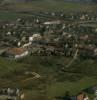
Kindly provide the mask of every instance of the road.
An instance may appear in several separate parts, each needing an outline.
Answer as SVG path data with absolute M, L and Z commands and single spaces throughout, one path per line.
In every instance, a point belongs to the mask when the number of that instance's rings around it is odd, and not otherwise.
M 26 82 L 31 80 L 40 78 L 41 77 L 38 73 L 34 72 L 30 72 L 30 75 L 34 75 L 34 77 L 31 77 L 21 81 L 22 82 Z
M 70 63 L 66 65 L 66 67 L 70 67 L 75 60 L 76 60 L 78 53 L 79 50 L 77 49 L 74 56 L 73 55 L 73 59 L 69 62 Z

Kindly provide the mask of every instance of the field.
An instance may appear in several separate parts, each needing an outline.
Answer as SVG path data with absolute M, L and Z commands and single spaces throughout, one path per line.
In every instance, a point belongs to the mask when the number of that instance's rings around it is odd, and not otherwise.
M 69 91 L 71 95 L 75 95 L 84 89 L 96 85 L 97 79 L 97 70 L 96 65 L 97 67 L 97 62 L 92 60 L 86 60 L 78 59 L 72 66 L 68 68 L 65 68 L 66 65 L 67 64 L 68 64 L 71 59 L 72 58 L 58 57 L 49 57 L 39 56 L 41 57 L 33 56 L 29 56 L 25 59 L 23 59 L 16 61 L 12 60 L 3 58 L 0 58 L 0 86 L 3 87 L 18 87 L 22 89 L 25 94 L 26 97 L 25 100 L 29 98 L 29 100 L 32 100 L 34 97 L 34 100 L 39 100 L 40 96 L 42 99 L 43 100 L 53 100 L 51 99 L 57 96 L 64 96 L 66 91 Z M 40 78 L 33 79 L 31 75 L 26 76 L 24 73 L 26 72 L 35 72 L 39 74 L 40 76 Z M 64 67 L 65 69 L 65 71 L 61 71 L 62 67 Z
M 59 10 L 64 11 L 75 11 L 73 12 L 80 11 L 87 11 L 87 10 L 91 12 L 91 11 L 96 10 L 96 8 L 95 10 L 96 5 L 84 4 L 80 5 L 82 4 L 69 3 L 59 2 L 61 1 L 53 2 L 35 2 L 34 0 L 34 2 L 26 4 L 25 6 L 25 4 L 21 4 L 15 5 L 16 8 L 14 9 L 27 10 L 29 11 L 30 10 L 34 11 L 33 10 L 37 11 L 41 10 L 39 11 L 61 11 Z
M 34 1 L 26 3 L 17 3 L 13 4 L 15 3 L 10 4 L 6 3 L 4 4 L 0 4 L 0 20 L 9 20 L 16 19 L 20 17 L 25 17 L 32 16 L 31 12 L 38 12 L 42 11 L 44 12 L 48 11 L 49 12 L 54 12 L 52 11 L 56 12 L 61 11 L 66 13 L 71 12 L 95 12 L 97 7 L 97 4 L 85 4 L 81 3 L 83 4 L 75 3 L 65 2 L 62 0 L 61 1 L 57 0 L 56 1 L 54 0 L 41 0 L 43 1 L 38 0 L 34 0 Z M 20 12 L 30 12 L 28 13 L 22 13 Z
M 32 15 L 30 14 L 26 14 L 17 12 L 7 11 L 0 11 L 0 20 L 15 20 L 19 18 L 24 18 L 30 16 Z
M 52 11 L 56 12 L 61 11 L 66 13 L 71 12 L 95 12 L 97 7 L 97 5 L 95 4 L 87 4 L 71 3 L 65 2 L 62 0 L 61 1 L 57 0 L 56 1 L 52 0 L 45 0 L 41 1 L 39 0 L 35 0 L 30 3 L 29 2 L 27 3 L 22 3 L 8 4 L 4 3 L 6 4 L 0 4 L 0 20 L 9 20 L 16 19 L 20 17 L 25 17 L 32 16 L 31 13 L 32 12 L 41 12 L 39 11 L 47 12 L 45 11 L 54 12 Z M 28 13 L 22 13 L 20 12 L 30 12 Z
M 8 4 L 4 3 L 6 4 L 1 4 L 0 8 L 3 9 L 9 10 L 7 9 L 11 10 L 22 11 L 66 11 L 64 12 L 72 11 L 76 12 L 77 11 L 87 11 L 91 12 L 92 11 L 96 11 L 96 9 L 97 5 L 95 4 L 87 4 L 81 3 L 83 4 L 76 3 L 64 2 L 64 0 L 59 0 L 61 1 L 57 0 L 33 0 L 32 2 L 24 3 L 9 4 L 7 3 Z

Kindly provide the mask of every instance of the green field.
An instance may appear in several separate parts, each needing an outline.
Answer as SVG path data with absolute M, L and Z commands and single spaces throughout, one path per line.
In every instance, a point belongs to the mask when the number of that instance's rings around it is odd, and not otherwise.
M 3 21 L 8 20 L 8 21 L 11 20 L 15 20 L 19 18 L 21 18 L 30 17 L 31 15 L 32 14 L 27 14 L 15 12 L 9 11 L 0 11 L 0 20 L 5 20 Z
M 39 100 L 40 96 L 43 100 L 53 100 L 50 98 L 54 98 L 56 96 L 64 96 L 66 91 L 70 91 L 70 95 L 74 95 L 78 93 L 82 90 L 89 87 L 96 85 L 97 81 L 97 62 L 92 60 L 84 60 L 80 59 L 73 63 L 71 67 L 67 68 L 65 68 L 66 70 L 66 72 L 62 72 L 60 68 L 65 67 L 66 63 L 67 65 L 71 59 L 71 58 L 60 57 L 56 57 L 50 56 L 52 57 L 47 57 L 39 56 L 41 57 L 33 56 L 28 56 L 27 58 L 16 61 L 10 59 L 0 58 L 0 79 L 1 81 L 0 86 L 3 87 L 18 87 L 22 89 L 25 94 L 27 99 L 32 100 L 32 99 L 37 100 Z M 27 81 L 23 81 L 28 77 L 25 77 L 23 73 L 27 71 L 30 71 L 35 72 L 41 75 L 41 78 L 37 79 L 31 79 Z M 30 76 L 27 78 L 31 77 L 31 76 Z
M 16 19 L 20 17 L 23 18 L 21 17 L 26 17 L 31 16 L 31 13 L 32 12 L 39 12 L 41 11 L 46 12 L 44 11 L 54 12 L 52 11 L 56 12 L 60 11 L 68 13 L 69 12 L 95 12 L 97 7 L 97 5 L 95 4 L 86 4 L 72 3 L 68 3 L 63 1 L 55 0 L 57 1 L 52 0 L 48 1 L 50 0 L 42 1 L 39 0 L 35 1 L 37 0 L 33 1 L 30 3 L 21 3 L 9 4 L 5 4 L 1 5 L 0 3 L 0 20 L 9 20 Z M 22 11 L 29 12 L 30 12 L 30 13 L 25 13 L 27 14 L 21 13 L 18 12 L 24 12 Z
M 62 1 L 58 1 L 54 2 L 53 0 L 53 2 L 49 1 L 43 1 L 45 2 L 41 1 L 43 2 L 38 1 L 34 1 L 30 3 L 26 3 L 12 4 L 8 4 L 0 5 L 0 20 L 11 20 L 15 19 L 20 18 L 31 16 L 32 16 L 31 13 L 31 12 L 36 12 L 36 13 L 41 11 L 46 12 L 46 11 L 53 12 L 53 11 L 56 12 L 60 11 L 68 13 L 69 12 L 96 12 L 97 6 L 96 4 L 90 4 L 92 5 L 88 4 L 84 4 L 72 3 L 66 3 Z M 25 13 L 27 14 L 23 13 L 19 13 L 21 12 L 25 12 L 23 11 L 30 12 L 30 13 Z
M 75 11 L 73 12 L 78 11 L 87 11 L 91 12 L 92 11 L 96 11 L 97 5 L 95 4 L 87 4 L 81 3 L 83 4 L 77 3 L 69 3 L 71 2 L 67 3 L 69 2 L 64 2 L 64 0 L 59 0 L 61 1 L 57 0 L 41 0 L 43 1 L 39 0 L 35 0 L 33 1 L 29 3 L 30 2 L 26 3 L 22 3 L 10 4 L 5 4 L 1 5 L 1 9 L 4 9 L 5 6 L 5 9 L 15 10 L 19 11 L 23 10 L 21 11 L 67 11 L 65 12 L 70 11 Z
M 61 2 L 63 1 L 51 2 L 45 2 L 33 1 L 35 2 L 25 4 L 21 4 L 15 5 L 15 9 L 20 10 L 29 10 L 27 11 L 31 10 L 34 11 L 32 10 L 39 11 L 67 11 L 65 12 L 70 11 L 75 11 L 73 12 L 80 11 L 90 11 L 90 12 L 94 10 L 97 10 L 95 9 L 96 5 L 84 4 L 69 3 Z

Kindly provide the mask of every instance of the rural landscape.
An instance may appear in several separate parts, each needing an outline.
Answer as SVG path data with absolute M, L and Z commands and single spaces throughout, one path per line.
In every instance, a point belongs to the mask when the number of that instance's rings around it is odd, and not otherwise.
M 97 1 L 95 0 L 0 0 L 0 100 L 97 100 Z

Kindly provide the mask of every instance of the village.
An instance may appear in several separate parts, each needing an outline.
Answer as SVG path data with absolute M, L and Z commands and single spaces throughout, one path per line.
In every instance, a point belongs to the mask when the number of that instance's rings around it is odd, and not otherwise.
M 85 12 L 78 13 L 80 12 L 75 13 L 75 12 L 70 13 L 58 12 L 40 12 L 38 13 L 34 12 L 28 17 L 24 17 L 18 18 L 15 20 L 7 21 L 9 20 L 5 21 L 0 20 L 0 57 L 12 60 L 19 61 L 24 58 L 34 56 L 49 56 L 64 57 L 72 59 L 68 62 L 70 63 L 65 66 L 68 69 L 77 58 L 85 59 L 89 59 L 96 60 L 97 58 L 97 15 L 94 11 L 94 13 L 88 12 L 89 13 Z M 14 89 L 8 88 L 6 89 L 4 88 L 0 90 L 0 100 L 25 100 L 25 99 L 21 97 L 20 99 L 19 95 L 21 94 L 19 89 Z M 68 99 L 68 94 L 67 92 L 66 98 L 62 97 L 56 97 L 55 100 L 83 100 L 83 99 L 80 98 L 87 97 L 84 100 L 89 100 L 87 95 L 83 92 L 76 96 L 70 97 Z M 95 89 L 93 91 L 93 94 L 95 94 L 94 100 L 97 100 L 97 88 L 95 85 Z M 40 75 L 36 73 L 39 77 L 40 77 Z M 64 68 L 61 70 L 64 71 Z M 22 96 L 24 96 L 24 95 L 20 95 Z M 25 13 L 27 12 L 22 12 Z M 88 90 L 91 91 L 92 91 L 92 90 Z
M 1 21 L 0 26 L 0 54 L 2 57 L 6 57 L 16 59 L 21 58 L 28 55 L 37 55 L 48 56 L 52 55 L 57 56 L 62 56 L 73 57 L 75 53 L 76 50 L 79 49 L 78 56 L 85 58 L 87 58 L 89 57 L 93 59 L 95 58 L 96 60 L 97 56 L 97 39 L 96 41 L 97 33 L 97 27 L 96 23 L 97 19 L 97 15 L 96 14 L 92 15 L 91 13 L 77 13 L 79 14 L 73 13 L 67 14 L 67 15 L 61 12 L 60 13 L 52 12 L 53 13 L 45 12 L 47 13 L 40 12 L 39 14 L 35 13 L 36 14 L 29 18 L 18 18 L 17 20 L 8 22 L 4 21 L 6 22 Z

